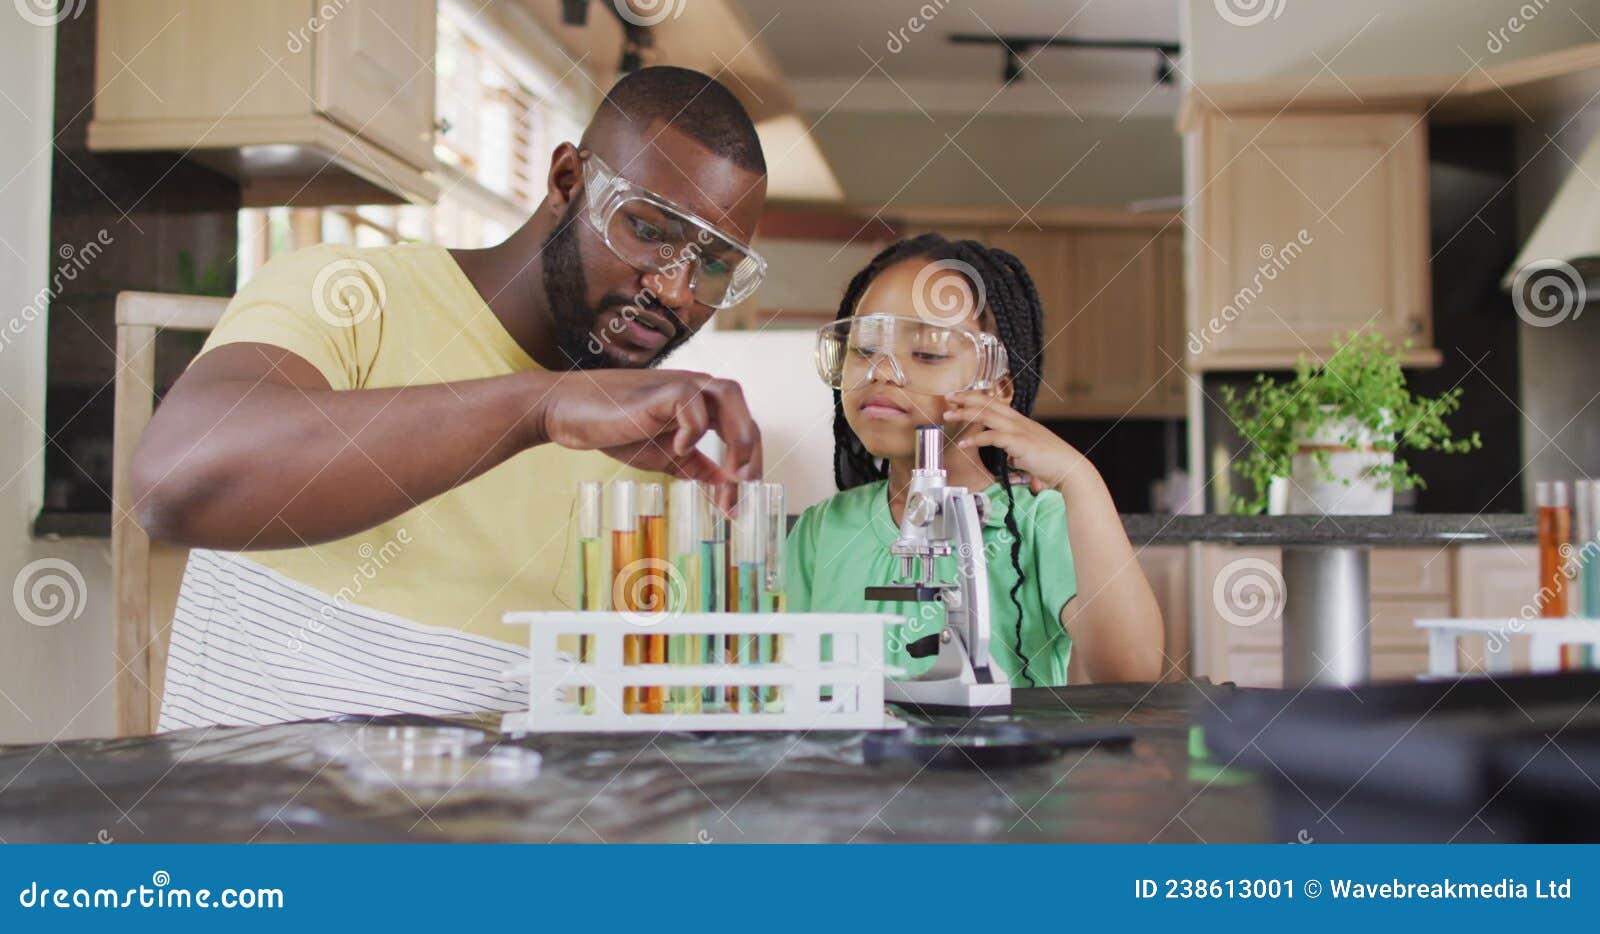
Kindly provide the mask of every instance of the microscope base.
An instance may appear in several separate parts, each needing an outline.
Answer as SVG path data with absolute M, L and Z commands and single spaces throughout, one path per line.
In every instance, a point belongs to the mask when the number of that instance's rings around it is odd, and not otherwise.
M 976 684 L 952 679 L 932 681 L 908 681 L 886 680 L 884 691 L 884 701 L 930 713 L 963 713 L 971 715 L 1007 712 L 1011 709 L 1011 687 L 1005 683 Z

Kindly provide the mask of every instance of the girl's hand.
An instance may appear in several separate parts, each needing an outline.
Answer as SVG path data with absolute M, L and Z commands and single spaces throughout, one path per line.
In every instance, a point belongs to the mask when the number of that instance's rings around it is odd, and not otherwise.
M 1030 489 L 1036 494 L 1046 489 L 1062 489 L 1069 475 L 1076 469 L 1092 469 L 1083 455 L 1048 429 L 1012 408 L 1004 399 L 981 391 L 966 391 L 945 396 L 945 423 L 953 430 L 970 425 L 958 440 L 958 447 L 965 449 L 992 446 L 1005 451 L 1012 465 L 1028 474 Z

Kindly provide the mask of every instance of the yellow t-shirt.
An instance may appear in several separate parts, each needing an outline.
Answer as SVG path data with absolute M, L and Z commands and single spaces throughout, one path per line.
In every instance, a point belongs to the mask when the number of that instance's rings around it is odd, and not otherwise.
M 575 553 L 569 526 L 579 480 L 667 479 L 629 468 L 601 454 L 545 445 L 521 453 L 463 485 L 420 504 L 368 532 L 316 546 L 248 553 L 247 558 L 328 595 L 425 624 L 461 630 L 510 643 L 526 644 L 527 630 L 500 622 L 505 612 L 575 607 Z M 201 353 L 240 342 L 268 343 L 289 350 L 319 369 L 334 390 L 371 389 L 467 380 L 539 369 L 502 326 L 446 250 L 426 243 L 362 249 L 335 245 L 310 247 L 273 259 L 235 296 Z

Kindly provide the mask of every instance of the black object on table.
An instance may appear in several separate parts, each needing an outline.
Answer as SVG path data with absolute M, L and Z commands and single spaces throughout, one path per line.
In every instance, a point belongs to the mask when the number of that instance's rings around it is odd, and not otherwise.
M 1122 684 L 1014 691 L 1012 712 L 999 716 L 924 719 L 922 725 L 944 728 L 1018 726 L 1061 742 L 1097 728 L 1132 729 L 1133 743 L 1069 749 L 1046 762 L 1000 769 L 944 771 L 909 762 L 866 763 L 863 733 L 549 734 L 518 740 L 544 757 L 539 776 L 524 787 L 491 793 L 449 794 L 434 802 L 354 782 L 318 748 L 364 721 L 313 721 L 264 727 L 197 729 L 151 737 L 0 748 L 0 840 L 11 842 L 448 842 L 1249 842 L 1269 840 L 1266 787 L 1250 778 L 1218 782 L 1214 769 L 1199 769 L 1188 748 L 1194 709 L 1209 709 L 1237 693 L 1233 686 Z M 462 723 L 408 718 L 379 722 Z M 498 717 L 470 725 L 492 729 Z
M 1206 738 L 1215 755 L 1253 770 L 1272 781 L 1276 837 L 1305 842 L 1600 842 L 1600 672 L 1557 675 L 1475 678 L 1330 689 L 1240 692 L 1221 699 L 1207 717 Z

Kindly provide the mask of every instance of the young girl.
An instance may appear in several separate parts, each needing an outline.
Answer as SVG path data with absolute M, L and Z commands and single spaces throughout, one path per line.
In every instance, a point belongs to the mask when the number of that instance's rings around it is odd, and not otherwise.
M 915 675 L 931 666 L 933 658 L 912 659 L 904 646 L 943 627 L 943 605 L 866 601 L 864 587 L 898 581 L 899 564 L 887 550 L 897 536 L 914 462 L 915 428 L 923 423 L 943 425 L 948 484 L 986 492 L 989 508 L 983 526 L 999 665 L 1017 688 L 1089 681 L 1155 681 L 1164 674 L 1161 615 L 1102 479 L 1084 456 L 1028 416 L 1039 390 L 1043 335 L 1038 294 L 1017 257 L 969 240 L 953 242 L 929 233 L 888 247 L 850 282 L 835 323 L 819 332 L 818 369 L 834 389 L 835 478 L 841 492 L 805 511 L 789 538 L 787 581 L 790 609 L 805 611 L 880 612 L 909 615 L 902 632 L 888 638 L 887 662 Z M 954 580 L 954 559 L 940 558 L 937 579 Z

